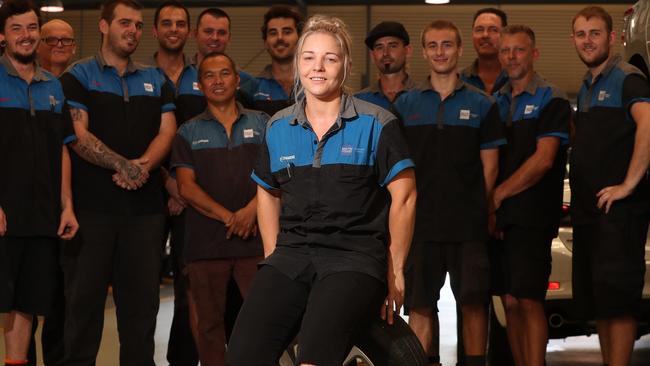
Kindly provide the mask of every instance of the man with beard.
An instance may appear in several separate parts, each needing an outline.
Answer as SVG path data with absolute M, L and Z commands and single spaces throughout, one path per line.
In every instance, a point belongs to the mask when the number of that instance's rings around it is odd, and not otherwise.
M 174 90 L 176 107 L 175 114 L 178 126 L 199 112 L 205 103 L 204 97 L 196 85 L 196 71 L 192 60 L 183 51 L 190 32 L 190 18 L 188 9 L 177 0 L 164 1 L 156 10 L 154 16 L 153 35 L 158 41 L 158 50 L 153 56 L 152 63 L 163 73 Z M 185 210 L 186 203 L 179 195 L 176 179 L 168 173 L 168 169 L 162 169 L 166 189 L 168 194 L 167 207 L 169 215 L 168 226 L 170 231 L 171 263 L 174 279 L 174 309 L 167 349 L 167 359 L 171 366 L 182 365 L 197 365 L 199 361 L 196 347 L 191 331 L 186 279 L 184 272 L 183 253 Z
M 439 20 L 426 25 L 422 33 L 423 56 L 429 65 L 430 75 L 422 85 L 402 94 L 395 103 L 394 107 L 403 122 L 406 137 L 417 167 L 417 184 L 418 198 L 414 238 L 406 268 L 406 304 L 409 310 L 409 323 L 428 354 L 432 356 L 431 345 L 435 331 L 432 326 L 433 313 L 437 310 L 436 304 L 448 271 L 451 279 L 451 286 L 463 317 L 462 340 L 465 349 L 464 366 L 485 366 L 485 352 L 487 336 L 487 304 L 489 300 L 489 265 L 486 242 L 488 237 L 488 212 L 487 199 L 491 194 L 498 170 L 498 147 L 506 142 L 496 104 L 482 91 L 460 80 L 457 71 L 457 63 L 462 53 L 460 32 L 452 22 Z M 429 361 L 434 364 L 440 360 L 434 358 Z
M 577 97 L 578 105 L 573 146 L 570 157 L 571 161 L 570 178 L 572 196 L 573 250 L 573 294 L 586 321 L 595 317 L 604 365 L 617 366 L 629 365 L 636 335 L 636 322 L 644 284 L 645 262 L 645 245 L 650 213 L 650 183 L 648 175 L 650 160 L 650 92 L 646 79 L 640 71 L 612 53 L 616 38 L 612 28 L 612 18 L 603 8 L 593 6 L 582 9 L 574 17 L 572 38 L 579 57 L 588 69 Z
M 38 51 L 38 57 L 40 66 L 54 74 L 57 77 L 61 76 L 70 64 L 76 51 L 74 31 L 71 25 L 65 21 L 60 19 L 54 19 L 43 25 L 41 29 L 41 40 Z
M 406 64 L 412 53 L 409 35 L 401 23 L 389 21 L 378 23 L 368 34 L 364 42 L 370 50 L 370 54 L 380 74 L 379 80 L 368 87 L 358 92 L 355 96 L 390 110 L 393 103 L 401 93 L 414 87 L 414 82 L 406 72 Z
M 247 97 L 252 108 L 264 111 L 270 115 L 292 104 L 293 100 L 292 96 L 294 83 L 293 59 L 297 42 L 302 30 L 303 20 L 301 15 L 288 6 L 277 5 L 271 7 L 264 16 L 264 24 L 261 29 L 265 47 L 271 58 L 271 64 L 267 65 L 260 75 L 254 78 L 243 78 L 241 85 L 241 90 Z
M 70 158 L 65 144 L 75 139 L 68 111 L 65 107 L 62 87 L 57 79 L 36 64 L 36 53 L 40 38 L 40 22 L 38 9 L 28 0 L 8 0 L 0 9 L 0 41 L 7 53 L 0 58 L 0 153 L 2 160 L 3 177 L 0 181 L 0 313 L 4 313 L 5 365 L 24 365 L 30 362 L 27 357 L 34 315 L 48 315 L 52 308 L 58 288 L 57 281 L 59 251 L 58 238 L 72 239 L 78 228 L 72 204 Z
M 502 232 L 503 241 L 491 243 L 499 260 L 492 267 L 498 278 L 493 285 L 504 302 L 507 320 L 507 331 L 513 357 L 516 365 L 543 366 L 548 338 L 548 328 L 544 311 L 544 304 L 551 267 L 551 242 L 557 235 L 560 220 L 568 140 L 569 121 L 571 116 L 571 108 L 566 95 L 534 71 L 534 63 L 540 55 L 535 45 L 535 34 L 531 28 L 522 25 L 506 26 L 502 31 L 499 57 L 503 68 L 508 74 L 510 81 L 495 94 L 503 122 L 507 129 L 508 144 L 501 147 L 498 183 L 492 196 L 492 210 L 496 210 L 498 227 Z
M 507 25 L 507 15 L 502 10 L 494 8 L 485 8 L 477 11 L 474 15 L 472 33 L 472 38 L 474 47 L 478 56 L 473 63 L 461 71 L 461 79 L 466 82 L 490 94 L 498 90 L 504 85 L 507 80 L 507 75 L 501 68 L 498 56 L 501 29 Z
M 103 3 L 99 24 L 102 40 L 101 48 L 96 55 L 77 62 L 61 78 L 78 138 L 72 155 L 74 190 L 81 230 L 78 250 L 64 258 L 66 296 L 65 353 L 64 365 L 89 365 L 95 362 L 102 334 L 105 302 L 108 285 L 112 283 L 113 297 L 116 304 L 120 344 L 120 365 L 153 365 L 154 333 L 159 302 L 159 284 L 164 226 L 163 182 L 158 166 L 168 154 L 176 129 L 172 91 L 158 70 L 134 64 L 130 57 L 138 46 L 142 32 L 142 5 L 135 0 L 108 0 Z

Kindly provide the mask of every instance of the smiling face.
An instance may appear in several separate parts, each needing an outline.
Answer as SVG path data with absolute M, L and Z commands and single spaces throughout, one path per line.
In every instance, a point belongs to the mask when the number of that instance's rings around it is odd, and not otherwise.
M 301 83 L 304 88 L 305 94 L 323 100 L 329 100 L 341 95 L 342 91 L 342 87 L 345 77 L 344 56 L 336 38 L 328 33 L 316 32 L 306 37 L 299 55 L 298 56 L 298 71 Z
M 578 55 L 582 61 L 587 67 L 592 68 L 600 66 L 607 60 L 610 54 L 610 50 L 613 46 L 615 37 L 614 32 L 608 32 L 605 21 L 598 17 L 592 17 L 588 19 L 584 17 L 580 16 L 575 21 L 573 25 L 573 31 L 572 38 Z
M 110 24 L 104 19 L 100 20 L 100 30 L 104 37 L 104 41 L 110 51 L 119 57 L 125 58 L 130 56 L 137 48 L 142 34 L 143 24 L 141 11 L 124 5 L 120 4 L 114 8 L 114 17 Z
M 530 75 L 533 71 L 533 63 L 539 57 L 539 52 L 534 46 L 531 39 L 526 33 L 521 32 L 513 34 L 503 34 L 501 41 L 501 45 L 499 53 L 499 59 L 503 69 L 506 71 L 511 80 L 520 80 Z
M 182 52 L 190 32 L 188 19 L 185 11 L 181 8 L 169 6 L 160 10 L 158 22 L 153 29 L 154 37 L 158 39 L 160 48 L 172 53 Z
M 74 55 L 76 47 L 74 40 L 74 33 L 72 28 L 69 24 L 62 21 L 54 20 L 45 24 L 41 30 L 41 40 L 38 52 L 40 63 L 47 65 L 59 65 L 63 67 L 67 66 L 71 61 Z
M 288 62 L 292 60 L 294 56 L 295 50 L 299 36 L 294 19 L 281 17 L 282 18 L 273 18 L 268 21 L 266 35 L 265 46 L 271 58 L 277 62 Z
M 387 36 L 379 38 L 375 41 L 371 53 L 372 58 L 379 71 L 383 74 L 392 74 L 400 72 L 405 69 L 407 57 L 411 55 L 412 50 L 410 45 L 405 45 L 403 40 L 399 38 L 391 36 Z
M 218 105 L 234 101 L 240 79 L 238 74 L 229 59 L 223 55 L 218 55 L 205 59 L 201 64 L 200 69 L 199 86 L 201 90 L 205 95 L 208 102 L 213 105 Z
M 210 53 L 217 52 L 224 53 L 230 41 L 229 19 L 225 17 L 219 17 L 217 18 L 211 14 L 205 14 L 201 19 L 199 23 L 195 34 L 197 43 L 197 47 L 200 55 L 205 56 Z
M 450 29 L 430 29 L 424 34 L 423 41 L 423 57 L 428 62 L 430 70 L 438 74 L 449 74 L 456 71 L 458 60 L 462 54 L 462 48 L 457 42 L 458 37 L 454 31 Z
M 29 12 L 12 16 L 7 19 L 4 30 L 4 39 L 6 42 L 6 52 L 8 56 L 23 64 L 29 64 L 33 63 L 36 57 L 36 51 L 38 47 L 40 38 L 40 33 L 38 18 L 34 10 Z
M 503 27 L 501 19 L 498 15 L 491 13 L 483 13 L 476 18 L 473 26 L 472 33 L 473 45 L 479 57 L 496 57 L 499 50 L 500 36 L 500 32 Z

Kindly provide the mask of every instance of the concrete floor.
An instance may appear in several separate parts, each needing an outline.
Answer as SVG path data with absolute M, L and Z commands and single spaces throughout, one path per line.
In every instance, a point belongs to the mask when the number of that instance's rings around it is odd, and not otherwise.
M 601 366 L 597 336 L 590 337 L 573 337 L 562 340 L 550 340 L 547 350 L 547 366 Z M 441 358 L 444 365 L 456 365 L 456 330 L 455 305 L 451 290 L 447 284 L 443 289 L 439 303 L 441 331 Z M 166 352 L 168 333 L 170 328 L 173 309 L 173 293 L 171 285 L 167 284 L 161 286 L 161 301 L 155 338 L 156 344 L 155 363 L 160 366 L 167 365 L 165 356 Z M 119 345 L 113 305 L 110 296 L 107 302 L 106 318 L 102 342 L 97 361 L 97 365 L 106 366 L 118 365 L 118 353 Z M 650 366 L 650 334 L 636 341 L 632 366 Z M 4 354 L 4 341 L 0 345 L 0 354 Z M 40 359 L 38 365 L 42 365 Z

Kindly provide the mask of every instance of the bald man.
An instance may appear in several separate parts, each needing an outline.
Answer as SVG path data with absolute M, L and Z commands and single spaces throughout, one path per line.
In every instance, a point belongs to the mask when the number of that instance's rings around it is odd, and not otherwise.
M 41 67 L 49 71 L 58 77 L 64 72 L 71 62 L 76 51 L 76 45 L 74 37 L 74 31 L 71 25 L 65 21 L 60 19 L 54 19 L 43 25 L 41 29 L 41 41 L 38 50 L 38 58 Z

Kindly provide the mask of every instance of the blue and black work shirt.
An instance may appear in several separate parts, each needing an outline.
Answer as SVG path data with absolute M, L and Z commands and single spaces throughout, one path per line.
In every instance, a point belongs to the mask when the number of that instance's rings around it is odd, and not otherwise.
M 215 201 L 233 213 L 244 207 L 255 197 L 257 186 L 249 177 L 253 169 L 263 141 L 268 116 L 263 112 L 248 110 L 238 104 L 239 117 L 233 125 L 229 137 L 224 126 L 207 110 L 181 126 L 174 140 L 171 161 L 172 170 L 180 167 L 192 169 L 195 175 L 196 183 Z M 257 256 L 264 255 L 260 236 L 254 236 L 245 240 L 235 235 L 226 240 L 227 227 L 221 222 L 205 216 L 189 205 L 185 218 L 185 236 L 184 259 L 188 261 L 221 258 Z
M 7 218 L 7 236 L 37 236 L 56 237 L 61 213 L 61 182 L 62 146 L 75 140 L 69 112 L 65 106 L 64 95 L 60 84 L 56 77 L 37 66 L 30 84 L 20 77 L 7 55 L 0 57 L 0 168 L 3 173 L 0 182 L 0 204 Z
M 264 145 L 252 177 L 264 189 L 281 191 L 280 229 L 275 252 L 264 261 L 294 279 L 312 263 L 318 276 L 344 271 L 351 271 L 365 273 L 382 281 L 386 281 L 388 231 L 387 226 L 391 195 L 385 187 L 403 170 L 414 167 L 396 118 L 384 109 L 348 95 L 342 96 L 339 118 L 319 142 L 305 114 L 304 100 L 276 114 L 268 125 Z
M 355 94 L 355 97 L 369 102 L 375 104 L 392 112 L 393 112 L 393 102 L 403 93 L 415 87 L 415 82 L 407 75 L 402 83 L 404 89 L 396 94 L 394 101 L 391 101 L 383 92 L 381 86 L 381 81 L 377 79 L 377 82 L 372 84 L 366 88 L 361 90 Z
M 267 65 L 261 73 L 256 77 L 241 77 L 240 86 L 240 90 L 242 94 L 246 95 L 246 99 L 252 109 L 263 111 L 272 116 L 277 112 L 293 104 L 294 100 L 293 95 L 288 95 L 280 83 L 273 77 L 271 65 Z
M 503 127 L 500 121 L 498 108 L 492 99 L 482 91 L 459 79 L 454 92 L 442 101 L 440 94 L 432 88 L 429 80 L 401 96 L 395 103 L 395 108 L 403 123 L 406 137 L 417 167 L 416 176 L 418 195 L 414 242 L 459 242 L 487 240 L 487 202 L 483 169 L 480 153 L 482 149 L 495 149 L 506 143 Z
M 638 102 L 650 102 L 650 89 L 644 75 L 635 67 L 625 62 L 618 55 L 610 58 L 600 74 L 593 78 L 590 72 L 585 75 L 578 97 L 578 108 L 575 124 L 574 143 L 570 155 L 571 167 L 570 172 L 572 220 L 574 224 L 588 224 L 593 223 L 606 213 L 597 208 L 597 193 L 605 187 L 621 184 L 625 179 L 635 145 L 636 124 L 630 113 L 633 105 Z M 647 173 L 631 195 L 624 199 L 615 201 L 606 217 L 613 219 L 625 219 L 632 212 L 647 212 L 650 207 L 650 183 Z
M 130 60 L 124 75 L 120 76 L 116 68 L 107 64 L 100 53 L 94 56 L 76 62 L 60 79 L 70 108 L 84 109 L 89 115 L 88 130 L 113 151 L 128 159 L 135 159 L 141 157 L 159 132 L 162 113 L 171 112 L 175 109 L 173 102 L 173 92 L 163 76 L 156 68 L 137 65 Z M 140 215 L 164 212 L 162 190 L 163 186 L 159 168 L 150 172 L 149 180 L 138 190 L 129 191 L 119 187 L 112 180 L 113 171 L 93 164 L 72 152 L 74 198 L 76 209 L 101 213 L 121 215 Z
M 478 71 L 478 59 L 475 59 L 473 63 L 462 70 L 460 74 L 460 78 L 465 82 L 483 91 L 487 92 L 486 87 L 483 81 L 480 77 Z M 508 80 L 508 74 L 503 69 L 498 76 L 496 80 L 492 89 L 492 92 L 495 92 L 499 90 L 505 85 Z
M 536 152 L 538 140 L 547 137 L 557 138 L 560 143 L 552 168 L 534 185 L 518 194 L 503 201 L 497 213 L 498 225 L 503 228 L 512 225 L 537 228 L 547 231 L 551 235 L 556 235 L 560 221 L 566 161 L 566 153 L 569 140 L 569 124 L 571 116 L 571 107 L 565 93 L 536 73 L 523 92 L 513 97 L 511 83 L 506 83 L 495 95 L 506 131 L 508 144 L 501 147 L 498 184 L 508 179 Z

